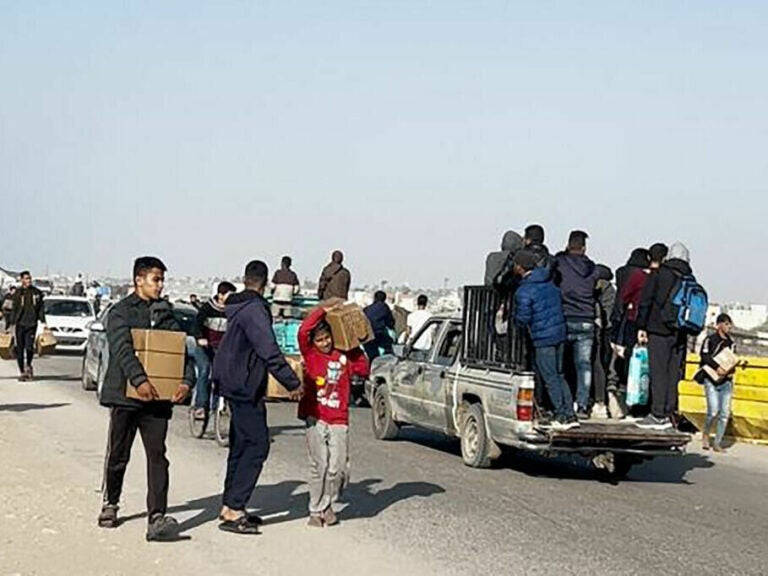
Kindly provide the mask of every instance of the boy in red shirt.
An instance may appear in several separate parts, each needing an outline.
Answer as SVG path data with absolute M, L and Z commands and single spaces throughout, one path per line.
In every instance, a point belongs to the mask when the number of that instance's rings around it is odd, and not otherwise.
M 338 299 L 332 299 L 312 311 L 302 324 L 299 331 L 298 340 L 304 363 L 304 392 L 299 405 L 299 417 L 305 421 L 307 426 L 307 441 L 311 466 L 310 471 L 309 489 L 310 493 L 309 508 L 310 515 L 309 526 L 316 527 L 330 526 L 336 524 L 338 520 L 332 506 L 336 502 L 345 483 L 348 458 L 348 439 L 349 405 L 352 376 L 369 377 L 369 364 L 361 349 L 343 352 L 335 348 L 330 327 L 325 319 L 326 312 L 342 302 Z

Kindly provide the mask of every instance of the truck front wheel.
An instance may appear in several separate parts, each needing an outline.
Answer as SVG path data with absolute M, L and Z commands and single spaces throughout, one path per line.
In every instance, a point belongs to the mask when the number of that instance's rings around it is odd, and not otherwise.
M 464 404 L 463 415 L 461 422 L 461 450 L 464 463 L 468 466 L 476 468 L 488 468 L 491 464 L 491 441 L 488 437 L 483 408 L 480 403 Z

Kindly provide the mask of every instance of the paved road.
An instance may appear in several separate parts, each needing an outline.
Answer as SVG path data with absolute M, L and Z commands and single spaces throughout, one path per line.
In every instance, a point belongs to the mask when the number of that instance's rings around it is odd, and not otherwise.
M 0 362 L 0 576 L 15 574 L 264 574 L 373 575 L 568 574 L 765 574 L 768 570 L 768 497 L 768 449 L 740 445 L 725 456 L 703 455 L 694 449 L 684 458 L 651 462 L 633 470 L 629 480 L 617 485 L 601 483 L 579 462 L 510 456 L 496 470 L 478 471 L 462 466 L 456 443 L 417 430 L 405 430 L 401 440 L 384 444 L 371 438 L 368 410 L 354 409 L 352 421 L 353 481 L 341 527 L 322 530 L 306 529 L 306 459 L 302 432 L 291 404 L 269 405 L 274 449 L 252 504 L 270 518 L 262 536 L 250 539 L 219 533 L 215 523 L 226 453 L 209 440 L 195 440 L 188 436 L 184 409 L 177 410 L 170 441 L 172 469 L 171 503 L 191 540 L 174 544 L 146 544 L 143 539 L 144 464 L 138 441 L 127 480 L 122 513 L 133 517 L 115 532 L 96 528 L 107 413 L 79 385 L 79 358 L 55 357 L 38 363 L 39 381 L 29 385 L 15 382 L 11 363 Z

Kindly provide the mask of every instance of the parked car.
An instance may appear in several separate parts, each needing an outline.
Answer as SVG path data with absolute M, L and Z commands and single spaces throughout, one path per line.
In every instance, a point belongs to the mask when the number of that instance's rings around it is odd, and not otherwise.
M 546 455 L 579 454 L 588 458 L 595 467 L 616 478 L 626 475 L 633 464 L 659 456 L 682 455 L 692 436 L 675 430 L 661 431 L 641 429 L 630 422 L 614 421 L 589 421 L 567 431 L 556 431 L 539 425 L 538 412 L 534 404 L 534 378 L 523 335 L 514 327 L 510 328 L 511 338 L 503 340 L 494 330 L 494 320 L 500 308 L 500 301 L 493 288 L 469 287 L 465 289 L 465 303 L 462 317 L 441 316 L 433 317 L 411 341 L 417 341 L 427 330 L 432 332 L 432 346 L 428 351 L 410 347 L 398 348 L 398 354 L 375 359 L 366 391 L 371 407 L 373 431 L 376 438 L 386 440 L 395 438 L 401 426 L 412 425 L 439 432 L 460 439 L 462 457 L 466 465 L 479 468 L 488 467 L 501 453 L 501 446 Z
M 83 297 L 61 296 L 47 296 L 43 303 L 48 327 L 57 339 L 56 351 L 84 352 L 87 344 L 90 332 L 90 326 L 95 319 L 94 308 L 90 301 Z
M 109 314 L 112 308 L 111 303 L 90 326 L 90 333 L 85 350 L 82 369 L 82 386 L 84 390 L 95 391 L 100 396 L 109 359 L 109 350 L 106 335 L 106 331 L 109 321 Z M 176 303 L 173 307 L 173 312 L 181 328 L 187 335 L 187 355 L 193 358 L 196 344 L 194 336 L 196 315 L 197 311 L 191 305 Z

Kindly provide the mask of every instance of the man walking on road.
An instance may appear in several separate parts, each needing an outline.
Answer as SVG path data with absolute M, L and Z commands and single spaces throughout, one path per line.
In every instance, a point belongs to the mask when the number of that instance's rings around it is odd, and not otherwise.
M 351 281 L 351 275 L 348 269 L 343 266 L 344 256 L 341 251 L 335 251 L 332 255 L 332 261 L 322 271 L 318 287 L 318 296 L 321 301 L 333 298 L 341 298 L 346 301 L 348 300 Z
M 252 261 L 247 265 L 244 276 L 245 290 L 228 298 L 226 309 L 228 324 L 226 333 L 214 361 L 214 380 L 220 392 L 230 403 L 231 416 L 228 459 L 219 529 L 238 534 L 259 534 L 260 518 L 247 514 L 247 507 L 269 452 L 270 445 L 265 398 L 269 373 L 291 393 L 293 399 L 300 397 L 301 383 L 278 347 L 272 327 L 272 318 L 268 304 L 263 295 L 268 282 L 268 266 L 260 261 Z
M 16 349 L 17 360 L 20 374 L 18 381 L 31 381 L 33 377 L 33 358 L 35 347 L 35 340 L 38 323 L 45 325 L 45 316 L 43 304 L 43 294 L 39 289 L 32 285 L 32 277 L 30 271 L 25 271 L 20 274 L 21 286 L 14 294 L 11 317 L 11 324 L 15 327 Z
M 134 292 L 116 304 L 110 313 L 107 334 L 109 349 L 109 361 L 100 403 L 110 408 L 110 422 L 105 471 L 104 505 L 98 519 L 99 526 L 106 528 L 118 528 L 118 509 L 126 471 L 137 430 L 141 436 L 147 459 L 148 487 L 147 505 L 148 511 L 148 529 L 146 535 L 147 541 L 171 541 L 178 538 L 179 527 L 176 520 L 166 515 L 169 484 L 169 463 L 166 457 L 166 438 L 172 411 L 172 402 L 158 400 L 158 393 L 135 353 L 131 329 L 180 330 L 169 303 L 161 298 L 166 268 L 162 261 L 153 257 L 143 257 L 136 260 L 133 271 Z M 195 376 L 193 364 L 187 360 L 183 380 L 173 398 L 173 403 L 180 403 L 185 399 L 194 383 Z M 142 401 L 126 397 L 126 386 L 134 386 Z

